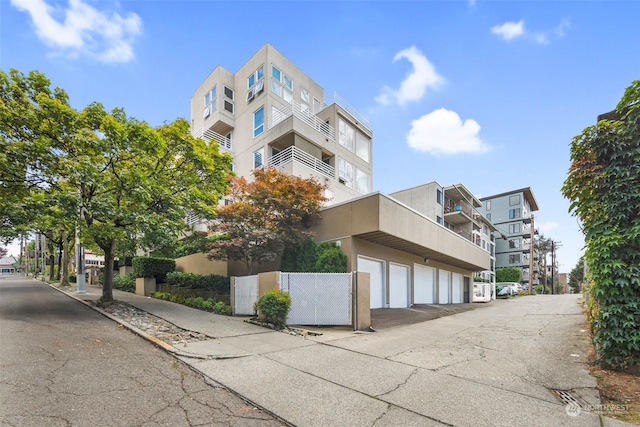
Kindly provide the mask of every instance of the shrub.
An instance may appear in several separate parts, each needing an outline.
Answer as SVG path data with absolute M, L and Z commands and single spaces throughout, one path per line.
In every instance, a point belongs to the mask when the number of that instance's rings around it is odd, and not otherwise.
M 347 257 L 335 243 L 331 242 L 325 242 L 317 244 L 312 240 L 308 240 L 299 246 L 285 248 L 282 256 L 280 270 L 287 272 L 309 272 L 332 273 L 342 273 L 347 272 Z
M 113 288 L 128 292 L 135 292 L 136 284 L 134 275 L 131 273 L 123 275 L 114 275 L 112 283 Z
M 258 302 L 258 306 L 263 320 L 274 325 L 274 329 L 280 329 L 286 325 L 286 319 L 291 307 L 291 301 L 289 293 L 287 292 L 276 289 L 272 289 L 260 298 Z
M 176 272 L 167 273 L 167 284 L 194 289 L 199 289 L 223 293 L 229 293 L 230 289 L 230 279 L 224 276 L 212 274 L 213 275 L 202 275 L 190 273 Z
M 178 295 L 165 292 L 151 292 L 150 296 L 154 298 L 161 299 L 195 308 L 212 312 L 217 314 L 228 315 L 232 315 L 232 308 L 221 301 L 216 302 L 210 298 L 205 300 L 201 297 L 183 297 Z
M 68 279 L 70 284 L 71 283 L 76 283 L 76 275 L 74 274 L 69 274 Z
M 176 264 L 174 259 L 167 258 L 145 257 L 134 257 L 132 263 L 134 277 L 138 278 L 151 277 L 155 277 L 158 284 L 166 282 L 166 277 L 169 272 L 175 271 Z
M 323 242 L 316 247 L 317 260 L 314 267 L 314 271 L 326 273 L 343 273 L 347 272 L 347 257 L 335 243 L 331 242 Z

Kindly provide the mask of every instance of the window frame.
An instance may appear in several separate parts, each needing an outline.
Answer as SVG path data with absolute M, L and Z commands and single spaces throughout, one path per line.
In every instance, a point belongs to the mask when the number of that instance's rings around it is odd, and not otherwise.
M 264 109 L 264 105 L 254 111 L 253 116 L 253 137 L 255 138 L 264 133 L 265 117 Z M 261 121 L 262 122 L 257 125 L 256 124 L 256 119 L 259 112 L 261 112 L 262 118 L 261 116 Z

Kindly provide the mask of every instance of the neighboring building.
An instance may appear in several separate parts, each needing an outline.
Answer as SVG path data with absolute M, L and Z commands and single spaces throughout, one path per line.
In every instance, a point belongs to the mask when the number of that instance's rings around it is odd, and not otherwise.
M 234 156 L 233 169 L 238 176 L 251 177 L 251 170 L 268 166 L 275 167 L 293 175 L 316 178 L 319 182 L 328 186 L 327 195 L 331 200 L 329 204 L 338 203 L 372 192 L 372 131 L 368 121 L 343 99 L 335 94 L 326 102 L 323 88 L 269 44 L 265 44 L 235 74 L 218 65 L 195 91 L 191 99 L 191 126 L 193 134 L 208 141 L 216 140 L 222 150 L 230 152 Z M 187 221 L 196 225 L 199 218 L 191 217 Z M 206 227 L 198 226 L 197 230 L 206 231 Z
M 491 283 L 491 289 L 495 292 L 495 251 L 494 232 L 498 230 L 477 210 L 482 204 L 468 188 L 461 184 L 456 184 L 449 186 L 444 186 L 435 181 L 393 193 L 389 195 L 435 221 L 439 224 L 479 246 L 490 255 L 490 267 L 481 271 L 477 271 L 474 276 L 474 280 Z
M 3 257 L 0 257 L 0 274 L 13 274 L 19 272 L 19 265 L 17 260 L 12 256 L 7 256 Z
M 323 219 L 313 227 L 317 240 L 338 242 L 348 261 L 347 269 L 370 273 L 370 308 L 393 308 L 408 307 L 414 304 L 450 304 L 472 302 L 474 272 L 490 269 L 490 254 L 471 240 L 437 222 L 417 209 L 409 206 L 390 196 L 377 192 L 325 208 L 321 212 Z
M 522 273 L 521 284 L 527 288 L 531 279 L 533 285 L 538 284 L 537 274 L 538 270 L 538 254 L 535 244 L 534 212 L 538 210 L 538 205 L 530 187 L 529 187 L 481 198 L 482 205 L 479 210 L 497 229 L 495 243 L 495 252 L 496 268 L 507 267 L 518 267 Z

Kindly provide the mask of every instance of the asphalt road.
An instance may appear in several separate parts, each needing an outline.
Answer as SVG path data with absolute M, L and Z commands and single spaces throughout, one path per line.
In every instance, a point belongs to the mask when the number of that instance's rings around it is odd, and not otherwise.
M 14 276 L 0 276 L 0 426 L 48 426 L 110 426 L 282 426 L 281 422 L 269 414 L 248 403 L 148 342 L 84 305 L 38 281 Z

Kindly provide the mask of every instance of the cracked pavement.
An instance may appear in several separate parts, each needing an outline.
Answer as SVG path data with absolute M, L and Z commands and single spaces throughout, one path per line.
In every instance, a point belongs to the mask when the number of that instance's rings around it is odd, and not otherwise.
M 281 426 L 286 424 L 193 369 L 155 346 L 87 307 L 37 281 L 16 277 L 3 277 L 0 281 L 0 410 L 0 425 L 9 427 L 34 426 L 137 426 L 144 427 L 167 426 Z

